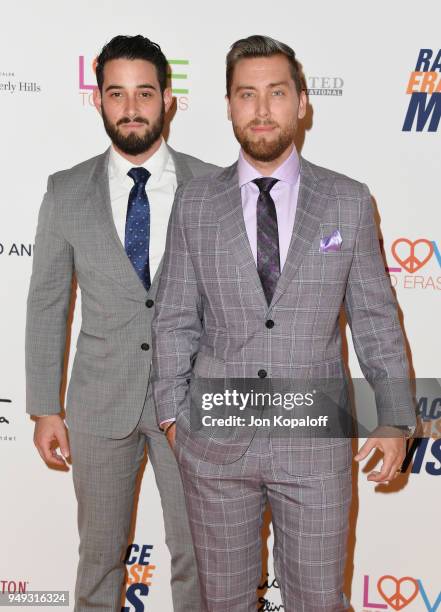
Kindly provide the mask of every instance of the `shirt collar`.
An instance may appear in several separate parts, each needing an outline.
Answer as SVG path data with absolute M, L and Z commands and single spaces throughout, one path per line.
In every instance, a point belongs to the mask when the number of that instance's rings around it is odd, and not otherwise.
M 159 147 L 152 156 L 140 165 L 148 170 L 151 176 L 148 183 L 151 184 L 153 179 L 154 181 L 159 180 L 168 163 L 170 155 L 169 151 L 164 139 L 161 139 L 161 143 Z M 109 166 L 109 177 L 124 180 L 127 178 L 127 174 L 130 169 L 137 166 L 125 158 L 112 147 L 110 147 Z
M 288 158 L 270 175 L 280 181 L 295 185 L 299 177 L 300 165 L 299 157 L 295 145 Z M 257 178 L 263 177 L 245 158 L 241 149 L 239 154 L 238 165 L 239 186 L 241 187 Z

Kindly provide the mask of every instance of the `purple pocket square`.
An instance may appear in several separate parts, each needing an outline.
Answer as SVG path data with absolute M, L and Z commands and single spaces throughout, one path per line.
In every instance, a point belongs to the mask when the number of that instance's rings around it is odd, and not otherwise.
M 331 252 L 335 252 L 339 251 L 342 243 L 342 238 L 340 233 L 338 229 L 333 231 L 330 235 L 323 238 L 320 242 L 320 252 L 322 253 Z

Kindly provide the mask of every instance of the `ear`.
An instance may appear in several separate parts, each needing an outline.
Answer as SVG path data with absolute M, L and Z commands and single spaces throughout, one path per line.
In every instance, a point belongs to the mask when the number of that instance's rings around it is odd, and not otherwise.
M 93 103 L 98 112 L 102 115 L 102 100 L 101 93 L 98 87 L 93 88 Z
M 299 98 L 298 119 L 303 119 L 304 118 L 306 114 L 307 104 L 307 98 L 306 93 L 303 89 L 300 93 Z
M 164 104 L 166 113 L 168 112 L 173 102 L 173 97 L 172 90 L 169 86 L 164 89 L 163 96 Z
M 229 99 L 228 95 L 225 95 L 225 99 L 227 104 L 227 117 L 230 122 L 232 120 L 231 115 L 231 108 Z

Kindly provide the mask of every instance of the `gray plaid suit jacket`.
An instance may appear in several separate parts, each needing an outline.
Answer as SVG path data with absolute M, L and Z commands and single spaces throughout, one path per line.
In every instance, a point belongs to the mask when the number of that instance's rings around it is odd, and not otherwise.
M 60 387 L 62 382 L 71 287 L 74 273 L 81 289 L 82 303 L 82 323 L 67 398 L 67 424 L 77 431 L 114 438 L 123 438 L 134 429 L 140 417 L 148 389 L 152 350 L 141 350 L 141 343 L 151 344 L 151 322 L 155 308 L 146 306 L 147 299 L 155 300 L 161 264 L 148 293 L 143 287 L 126 254 L 115 227 L 111 209 L 108 178 L 108 151 L 65 171 L 59 172 L 49 177 L 47 190 L 40 210 L 35 245 L 33 268 L 28 298 L 26 337 L 27 412 L 32 415 L 60 413 Z M 197 176 L 212 172 L 216 167 L 169 148 L 175 164 L 178 184 Z
M 376 392 L 377 409 L 381 423 L 414 424 L 415 420 L 404 341 L 397 314 L 397 307 L 380 251 L 368 187 L 345 176 L 314 165 L 302 158 L 298 202 L 293 232 L 287 259 L 270 305 L 266 302 L 246 233 L 236 164 L 211 176 L 192 180 L 177 191 L 170 221 L 163 270 L 158 290 L 156 314 L 153 323 L 154 354 L 152 379 L 158 422 L 177 417 L 177 441 L 195 455 L 219 464 L 233 462 L 245 452 L 254 433 L 234 431 L 225 439 L 191 431 L 189 420 L 189 386 L 194 378 L 257 378 L 259 369 L 265 369 L 269 377 L 283 380 L 345 377 L 339 319 L 341 307 L 344 303 L 356 351 L 363 373 Z M 272 440 L 273 448 L 293 473 L 311 473 L 347 467 L 351 459 L 350 441 L 342 439 L 290 439 L 285 437 Z M 344 239 L 338 252 L 320 252 L 320 240 L 331 233 L 337 228 Z M 405 380 L 405 386 L 396 397 L 386 381 Z M 269 330 L 264 324 L 270 318 L 276 324 Z

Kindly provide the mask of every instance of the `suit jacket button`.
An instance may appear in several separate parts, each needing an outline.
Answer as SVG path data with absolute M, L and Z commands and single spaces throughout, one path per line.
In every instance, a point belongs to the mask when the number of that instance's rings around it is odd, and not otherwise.
M 269 329 L 271 329 L 273 328 L 275 324 L 273 320 L 270 319 L 265 322 L 265 326 Z
M 144 352 L 145 351 L 149 350 L 150 347 L 148 343 L 143 343 L 141 344 L 141 348 Z
M 258 376 L 261 378 L 265 378 L 267 375 L 267 374 L 266 370 L 262 369 L 261 368 L 258 372 Z
M 152 308 L 154 304 L 154 301 L 151 299 L 147 299 L 147 302 L 146 300 L 145 304 L 147 308 Z

